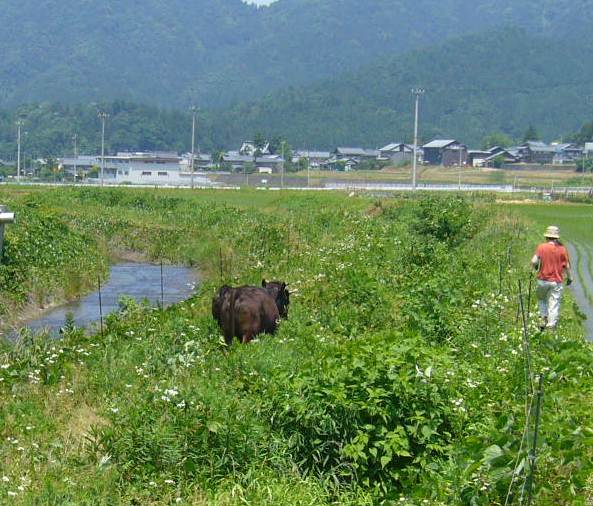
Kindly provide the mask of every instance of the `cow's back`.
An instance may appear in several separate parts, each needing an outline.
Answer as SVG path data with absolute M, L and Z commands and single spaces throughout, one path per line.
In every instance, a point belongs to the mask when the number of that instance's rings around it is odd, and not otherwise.
M 218 301 L 213 302 L 213 314 L 215 306 L 220 308 L 220 317 L 219 322 L 225 335 L 225 340 L 229 346 L 234 336 L 244 342 L 248 342 L 257 335 L 263 333 L 274 334 L 278 326 L 279 312 L 275 301 L 264 289 L 256 287 L 239 287 L 219 292 Z

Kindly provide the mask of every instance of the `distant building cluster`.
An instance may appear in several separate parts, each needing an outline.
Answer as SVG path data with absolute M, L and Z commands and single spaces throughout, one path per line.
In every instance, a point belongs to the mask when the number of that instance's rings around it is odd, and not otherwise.
M 102 164 L 104 178 L 113 182 L 136 184 L 188 184 L 193 174 L 204 172 L 243 172 L 247 170 L 263 174 L 280 173 L 288 161 L 280 154 L 271 152 L 269 144 L 257 147 L 250 141 L 245 141 L 239 150 L 220 153 L 216 155 L 187 153 L 182 155 L 170 152 L 119 152 L 114 155 L 106 155 L 103 162 L 100 156 L 63 157 L 58 160 L 61 169 L 72 176 L 82 178 L 97 177 Z M 582 146 L 569 143 L 548 144 L 538 141 L 530 141 L 518 146 L 505 148 L 497 146 L 484 150 L 471 150 L 464 144 L 454 139 L 437 139 L 418 147 L 418 160 L 421 164 L 448 167 L 454 166 L 495 167 L 513 164 L 551 164 L 556 165 L 573 164 L 587 154 L 593 155 L 593 143 Z M 414 146 L 403 142 L 393 142 L 379 149 L 372 149 L 357 147 L 338 147 L 331 151 L 296 150 L 291 153 L 291 164 L 300 164 L 303 160 L 308 168 L 319 170 L 335 170 L 348 171 L 375 164 L 404 164 L 413 162 Z

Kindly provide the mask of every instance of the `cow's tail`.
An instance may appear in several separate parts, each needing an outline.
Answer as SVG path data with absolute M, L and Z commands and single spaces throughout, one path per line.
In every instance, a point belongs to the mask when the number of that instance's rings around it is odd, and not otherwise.
M 231 345 L 236 333 L 235 305 L 236 293 L 235 288 L 231 288 L 230 293 L 230 302 L 229 306 L 230 312 L 230 335 L 227 344 Z

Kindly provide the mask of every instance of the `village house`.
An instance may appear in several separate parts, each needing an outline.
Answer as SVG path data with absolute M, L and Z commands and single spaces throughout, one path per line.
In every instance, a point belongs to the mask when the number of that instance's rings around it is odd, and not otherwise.
M 376 160 L 380 155 L 379 150 L 371 149 L 358 148 L 346 147 L 339 147 L 334 150 L 333 155 L 336 160 L 355 160 L 359 163 L 363 161 Z
M 322 168 L 326 170 L 335 171 L 343 171 L 348 172 L 356 169 L 360 162 L 356 159 L 352 158 L 339 158 L 339 159 L 334 156 L 322 164 Z
M 293 154 L 293 163 L 298 163 L 302 159 L 308 160 L 311 168 L 319 168 L 332 157 L 330 152 L 322 151 L 296 150 Z
M 232 170 L 236 172 L 242 172 L 248 164 L 254 164 L 257 171 L 261 171 L 263 173 L 268 173 L 270 169 L 274 173 L 280 172 L 284 163 L 283 158 L 279 155 L 264 155 L 254 158 L 253 155 L 244 155 L 237 151 L 229 151 L 223 155 L 222 162 L 231 166 Z
M 556 153 L 553 159 L 553 163 L 558 165 L 569 164 L 574 164 L 582 157 L 584 149 L 580 147 L 575 144 L 571 143 L 562 143 L 558 144 L 551 144 L 556 149 Z
M 88 156 L 83 155 L 76 157 L 66 157 L 57 159 L 59 169 L 63 171 L 64 173 L 75 177 L 88 174 L 94 167 L 99 167 L 101 164 L 101 158 L 98 156 Z
M 403 162 L 411 162 L 413 159 L 414 147 L 411 145 L 403 143 L 391 143 L 379 149 L 379 160 L 390 161 L 396 164 Z
M 539 141 L 528 141 L 517 148 L 522 162 L 536 164 L 551 164 L 553 161 L 556 154 L 556 150 L 554 147 L 550 146 L 543 142 Z
M 189 184 L 191 176 L 189 168 L 189 158 L 181 157 L 176 153 L 168 152 L 119 152 L 115 155 L 106 155 L 104 159 L 104 167 L 103 178 L 108 183 L 144 184 L 155 185 L 182 185 Z M 100 178 L 101 156 L 79 156 L 75 158 L 63 158 L 58 160 L 60 166 L 66 173 L 77 177 L 81 175 L 86 176 L 94 169 L 98 172 L 94 179 Z M 195 156 L 198 166 L 208 164 L 210 159 L 209 155 L 201 154 Z M 203 178 L 199 180 L 199 184 L 210 185 L 207 179 Z
M 517 163 L 520 161 L 520 157 L 506 149 L 498 146 L 494 146 L 486 150 L 469 150 L 467 164 L 473 167 L 493 167 L 499 161 L 501 161 L 503 165 Z
M 194 153 L 193 158 L 194 171 L 203 171 L 212 170 L 214 166 L 211 154 L 198 153 Z M 191 173 L 191 163 L 192 153 L 187 153 L 182 156 L 180 161 L 181 169 L 182 173 Z
M 423 151 L 423 159 L 425 164 L 446 166 L 463 165 L 467 164 L 468 153 L 467 146 L 455 140 L 449 140 L 435 139 L 422 147 Z
M 104 177 L 113 179 L 117 182 L 128 182 L 134 184 L 179 184 L 181 169 L 181 158 L 177 153 L 169 152 L 119 152 L 115 155 L 105 156 L 105 166 Z

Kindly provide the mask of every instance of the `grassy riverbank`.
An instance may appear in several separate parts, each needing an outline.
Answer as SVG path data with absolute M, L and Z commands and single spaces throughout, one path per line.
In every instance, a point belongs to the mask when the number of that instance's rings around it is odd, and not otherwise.
M 0 194 L 0 201 L 11 208 L 17 215 L 17 223 L 7 227 L 3 258 L 0 263 L 0 330 L 17 322 L 19 316 L 35 314 L 35 312 L 61 302 L 74 299 L 95 283 L 98 275 L 105 275 L 107 264 L 105 251 L 101 248 L 92 234 L 80 229 L 66 220 L 62 213 L 35 196 L 2 190 Z
M 199 192 L 108 189 L 33 190 L 29 195 L 1 194 L 17 207 L 25 198 L 52 212 L 74 232 L 90 238 L 98 251 L 141 251 L 149 258 L 199 266 L 207 279 L 191 299 L 164 312 L 125 301 L 121 315 L 111 316 L 103 338 L 72 330 L 63 341 L 30 340 L 17 348 L 6 347 L 0 359 L 0 498 L 17 504 L 369 504 L 391 500 L 403 504 L 504 504 L 509 488 L 515 504 L 525 481 L 524 463 L 534 423 L 532 415 L 526 432 L 526 407 L 535 399 L 530 390 L 542 372 L 546 376 L 534 504 L 585 504 L 593 489 L 592 348 L 584 343 L 577 315 L 568 308 L 558 335 L 539 335 L 529 326 L 529 370 L 525 368 L 527 353 L 517 313 L 517 281 L 529 286 L 524 265 L 540 233 L 494 204 L 475 204 L 453 197 L 381 201 L 343 195 L 264 192 Z M 259 283 L 262 277 L 288 280 L 293 294 L 289 320 L 282 323 L 279 335 L 224 352 L 210 312 L 210 299 L 220 282 Z

